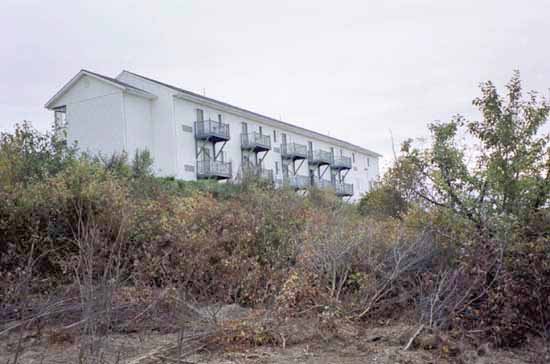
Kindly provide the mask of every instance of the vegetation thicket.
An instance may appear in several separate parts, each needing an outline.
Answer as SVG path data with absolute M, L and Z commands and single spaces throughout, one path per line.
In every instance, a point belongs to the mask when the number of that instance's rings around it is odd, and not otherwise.
M 323 320 L 338 319 L 372 322 L 404 315 L 431 329 L 487 340 L 501 346 L 519 346 L 531 335 L 550 338 L 550 136 L 542 131 L 550 110 L 549 104 L 532 93 L 523 96 L 518 73 L 514 75 L 503 98 L 490 81 L 481 85 L 481 96 L 473 101 L 481 113 L 480 121 L 469 121 L 459 116 L 448 122 L 431 124 L 432 144 L 420 150 L 407 140 L 386 174 L 356 205 L 344 203 L 329 192 L 313 189 L 303 196 L 258 180 L 247 180 L 240 184 L 184 181 L 152 176 L 152 159 L 147 151 L 138 151 L 135 155 L 89 156 L 68 145 L 60 132 L 40 133 L 26 122 L 16 126 L 15 132 L 0 134 L 0 318 L 29 319 L 41 297 L 60 297 L 62 303 L 77 291 L 80 314 L 118 302 L 121 292 L 134 292 L 124 308 L 139 302 L 150 308 L 154 291 L 173 292 L 178 298 L 203 304 L 224 303 L 266 309 L 281 319 L 311 315 Z M 114 312 L 96 327 L 126 327 Z M 270 341 L 263 330 L 259 342 Z M 459 143 L 464 134 L 469 145 Z

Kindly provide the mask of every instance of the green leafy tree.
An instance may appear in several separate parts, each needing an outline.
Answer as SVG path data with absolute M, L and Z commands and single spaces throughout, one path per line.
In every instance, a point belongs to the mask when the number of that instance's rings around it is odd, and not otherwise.
M 400 219 L 403 214 L 407 212 L 408 208 L 407 202 L 403 197 L 398 189 L 388 184 L 383 183 L 378 185 L 363 196 L 360 201 L 358 207 L 361 214 L 366 216 L 389 217 Z
M 535 213 L 550 204 L 550 134 L 544 133 L 542 128 L 548 119 L 550 106 L 547 100 L 540 99 L 535 92 L 530 92 L 527 97 L 523 98 L 519 72 L 515 72 L 511 80 L 506 86 L 507 93 L 505 97 L 501 96 L 491 81 L 481 84 L 481 95 L 472 102 L 481 112 L 481 120 L 469 121 L 458 115 L 449 122 L 429 124 L 433 142 L 430 148 L 424 149 L 414 148 L 409 140 L 402 145 L 402 155 L 390 171 L 390 178 L 404 196 L 419 203 L 447 208 L 474 222 L 477 226 L 487 228 L 491 219 L 497 217 L 511 219 L 518 222 L 528 222 Z M 463 135 L 467 143 L 458 142 Z

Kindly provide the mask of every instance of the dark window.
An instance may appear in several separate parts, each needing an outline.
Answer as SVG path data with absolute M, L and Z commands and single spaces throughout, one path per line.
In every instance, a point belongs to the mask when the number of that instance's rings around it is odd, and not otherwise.
M 262 135 L 262 130 L 263 132 L 262 127 L 262 126 L 259 126 L 259 134 Z
M 309 151 L 312 151 L 313 150 L 312 143 L 311 141 L 308 141 L 308 147 Z
M 277 134 L 276 130 L 273 130 L 273 140 L 275 144 L 277 141 Z
M 367 166 L 371 167 L 370 166 L 370 159 L 371 158 L 367 157 Z
M 247 134 L 247 123 L 245 122 L 243 122 L 241 123 L 242 127 L 242 132 L 243 134 Z
M 218 114 L 218 122 L 221 123 L 222 123 L 222 114 Z
M 56 129 L 64 128 L 67 126 L 66 113 L 66 107 L 64 106 L 56 109 L 55 108 L 54 115 L 54 125 Z
M 278 176 L 279 172 L 279 164 L 276 160 L 275 165 L 275 174 L 277 174 Z
M 204 121 L 204 111 L 201 109 L 196 109 L 196 115 L 197 121 Z
M 287 134 L 283 133 L 281 135 L 282 144 L 285 145 L 287 144 L 287 140 L 286 135 Z
M 354 164 L 355 162 L 355 153 L 352 153 L 352 160 Z

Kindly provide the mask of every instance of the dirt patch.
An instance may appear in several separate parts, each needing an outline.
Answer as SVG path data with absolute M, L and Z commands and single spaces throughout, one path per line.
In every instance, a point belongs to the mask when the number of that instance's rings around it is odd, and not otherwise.
M 327 338 L 310 336 L 298 344 L 271 345 L 239 350 L 223 350 L 211 347 L 191 346 L 181 346 L 178 334 L 161 334 L 150 332 L 146 334 L 110 335 L 105 341 L 105 347 L 102 352 L 104 363 L 148 364 L 173 363 L 212 363 L 217 364 L 242 363 L 281 364 L 285 363 L 356 364 L 362 363 L 403 364 L 438 363 L 509 364 L 550 363 L 550 357 L 541 350 L 532 348 L 516 352 L 492 350 L 488 345 L 477 348 L 461 346 L 460 351 L 452 353 L 447 352 L 439 341 L 444 339 L 435 340 L 428 335 L 419 336 L 419 344 L 410 350 L 403 350 L 403 333 L 415 329 L 404 325 L 353 330 L 349 327 Z M 27 337 L 22 342 L 24 349 L 17 363 L 31 364 L 38 363 L 78 363 L 79 341 L 62 340 L 53 343 L 47 333 L 42 338 Z M 18 342 L 14 336 L 0 341 L 0 363 L 13 361 L 16 346 Z M 432 345 L 423 345 L 427 341 Z

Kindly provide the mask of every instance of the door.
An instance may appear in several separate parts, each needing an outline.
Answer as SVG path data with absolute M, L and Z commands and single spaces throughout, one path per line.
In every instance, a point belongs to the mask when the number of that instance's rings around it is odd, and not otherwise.
M 198 122 L 200 122 L 204 121 L 204 111 L 201 109 L 196 109 L 196 117 Z

